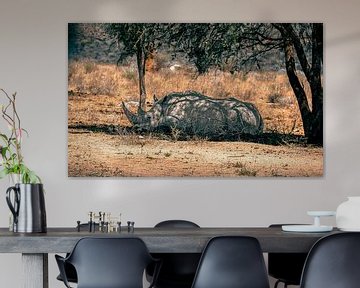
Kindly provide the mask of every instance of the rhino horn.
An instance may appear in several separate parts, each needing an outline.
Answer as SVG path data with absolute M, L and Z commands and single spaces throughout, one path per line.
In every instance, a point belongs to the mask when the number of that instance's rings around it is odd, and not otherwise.
M 122 104 L 123 110 L 125 114 L 128 119 L 133 125 L 138 124 L 139 120 L 137 115 L 131 112 L 126 106 L 124 102 L 122 102 Z
M 154 103 L 158 101 L 158 99 L 154 93 L 153 97 Z

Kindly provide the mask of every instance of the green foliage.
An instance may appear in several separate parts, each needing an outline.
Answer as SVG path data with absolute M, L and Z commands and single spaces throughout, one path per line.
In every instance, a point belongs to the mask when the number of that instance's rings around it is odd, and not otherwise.
M 104 30 L 110 35 L 117 40 L 118 44 L 122 47 L 118 62 L 120 62 L 127 58 L 138 54 L 140 51 L 144 53 L 145 59 L 151 53 L 155 50 L 162 46 L 165 40 L 166 42 L 167 33 L 165 33 L 169 24 L 155 23 L 112 23 L 110 24 L 104 24 Z
M 0 172 L 0 179 L 2 179 L 9 175 L 13 174 L 17 174 L 21 176 L 21 183 L 41 183 L 41 178 L 36 175 L 34 171 L 30 170 L 28 167 L 21 163 L 22 164 L 16 164 L 8 165 L 8 167 L 4 166 L 4 167 Z
M 16 93 L 10 96 L 2 89 L 0 89 L 1 92 L 5 95 L 8 102 L 7 105 L 1 105 L 1 110 L 2 116 L 9 128 L 9 136 L 4 133 L 0 133 L 0 154 L 1 159 L 0 164 L 1 169 L 0 172 L 0 179 L 12 174 L 17 174 L 21 176 L 22 183 L 41 183 L 41 179 L 31 170 L 24 164 L 23 157 L 21 151 L 21 142 L 24 134 L 28 134 L 26 130 L 21 127 L 20 122 L 20 118 L 16 109 Z

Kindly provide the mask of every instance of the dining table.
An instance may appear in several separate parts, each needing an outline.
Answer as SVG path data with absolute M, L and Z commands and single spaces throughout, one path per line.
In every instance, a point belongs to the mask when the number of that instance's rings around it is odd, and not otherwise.
M 340 232 L 336 229 L 326 233 L 286 232 L 282 231 L 281 227 L 232 227 L 200 228 L 140 228 L 128 229 L 125 227 L 119 231 L 110 232 L 94 231 L 90 231 L 87 229 L 82 229 L 62 227 L 48 228 L 46 233 L 16 233 L 12 232 L 7 228 L 0 228 L 0 253 L 22 253 L 23 288 L 48 288 L 48 253 L 67 253 L 71 251 L 78 240 L 84 237 L 137 237 L 142 239 L 148 247 L 150 253 L 201 253 L 209 239 L 218 236 L 234 235 L 245 236 L 251 236 L 257 238 L 264 253 L 274 252 L 281 253 L 301 253 L 308 252 L 316 241 L 325 236 Z

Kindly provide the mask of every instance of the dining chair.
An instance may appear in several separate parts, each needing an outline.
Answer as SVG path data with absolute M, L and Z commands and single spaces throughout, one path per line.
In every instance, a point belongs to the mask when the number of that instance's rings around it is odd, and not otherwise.
M 66 287 L 70 287 L 65 270 L 65 263 L 69 263 L 74 266 L 77 274 L 77 288 L 91 288 L 95 287 L 108 288 L 143 288 L 143 276 L 145 269 L 150 263 L 157 262 L 159 265 L 156 265 L 154 275 L 154 281 L 156 281 L 156 276 L 159 271 L 160 263 L 151 256 L 144 242 L 138 238 L 109 238 L 105 237 L 97 238 L 93 238 L 89 237 L 80 239 L 75 246 L 69 256 L 65 258 L 55 254 L 55 256 L 61 276 Z M 149 287 L 154 287 L 152 282 Z
M 75 269 L 74 266 L 69 263 L 65 262 L 64 264 L 64 268 L 65 272 L 68 282 L 75 283 L 77 283 L 77 274 Z M 81 229 L 89 229 L 89 224 L 87 223 L 83 223 L 79 225 Z M 60 274 L 55 278 L 58 280 L 63 282 L 63 280 L 61 274 Z M 95 229 L 97 229 L 99 228 L 99 224 L 97 223 L 95 223 Z M 67 253 L 66 256 L 67 258 L 69 255 L 69 253 Z
M 323 237 L 314 244 L 310 251 L 307 259 L 305 263 L 304 269 L 301 280 L 300 288 L 356 288 L 360 287 L 360 232 L 346 232 L 344 233 L 338 233 Z
M 208 243 L 203 252 L 195 277 L 192 288 L 269 288 L 269 282 L 262 252 L 259 242 L 256 238 L 245 236 L 220 236 L 211 239 Z
M 156 282 L 154 287 L 159 288 L 190 288 L 192 284 L 196 271 L 201 255 L 200 253 L 156 253 L 158 254 L 151 254 L 158 259 L 162 259 L 162 265 Z M 201 227 L 195 223 L 187 220 L 166 220 L 156 224 L 154 229 L 161 229 L 168 228 L 172 229 L 181 228 L 192 228 L 196 229 Z M 150 280 L 153 276 L 153 267 L 151 264 L 147 270 L 147 279 Z
M 307 253 L 268 253 L 268 275 L 278 280 L 274 283 L 274 288 L 277 288 L 280 283 L 283 283 L 284 287 L 285 288 L 289 285 L 300 285 L 300 281 L 302 272 L 307 255 Z M 271 228 L 278 228 L 282 226 L 288 224 L 273 224 L 268 227 Z

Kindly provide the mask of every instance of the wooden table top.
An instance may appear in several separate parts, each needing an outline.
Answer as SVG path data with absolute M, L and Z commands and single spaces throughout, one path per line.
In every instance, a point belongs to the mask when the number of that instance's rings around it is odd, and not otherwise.
M 76 228 L 48 228 L 48 233 L 30 233 L 24 234 L 9 232 L 7 228 L 0 228 L 0 253 L 61 253 L 70 252 L 78 240 L 83 237 L 139 237 L 145 242 L 150 252 L 155 253 L 201 253 L 209 239 L 216 236 L 227 235 L 236 235 L 251 236 L 258 239 L 262 248 L 263 252 L 308 252 L 314 243 L 323 236 L 340 232 L 336 229 L 329 233 L 305 233 L 283 232 L 280 227 L 268 228 L 232 227 L 224 228 L 138 228 L 135 227 L 134 232 L 128 232 L 126 227 L 120 232 L 103 233 L 98 231 L 94 232 L 84 231 L 78 232 Z

